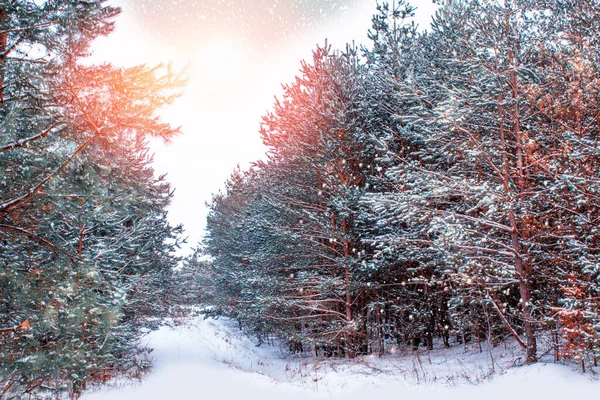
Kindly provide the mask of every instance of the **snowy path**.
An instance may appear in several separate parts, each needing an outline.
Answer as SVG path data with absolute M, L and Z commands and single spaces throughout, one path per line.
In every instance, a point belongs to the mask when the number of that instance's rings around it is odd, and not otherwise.
M 323 363 L 316 371 L 308 360 L 282 359 L 275 348 L 263 346 L 256 348 L 251 340 L 243 337 L 225 320 L 214 321 L 197 318 L 187 326 L 165 327 L 149 335 L 149 344 L 153 349 L 154 369 L 139 385 L 116 388 L 108 388 L 82 396 L 84 400 L 218 399 L 270 400 L 281 399 L 326 399 L 363 400 L 367 398 L 437 400 L 442 396 L 446 400 L 466 400 L 526 398 L 550 400 L 557 399 L 596 398 L 600 392 L 600 382 L 591 380 L 589 376 L 583 376 L 568 367 L 542 364 L 510 370 L 505 374 L 475 386 L 463 384 L 453 387 L 431 381 L 420 385 L 400 374 L 391 374 L 389 360 L 369 358 L 351 367 L 340 364 Z M 398 359 L 395 369 L 401 371 L 409 362 Z M 430 364 L 435 365 L 437 361 L 429 359 Z
M 305 398 L 299 389 L 289 385 L 274 384 L 272 379 L 264 375 L 241 371 L 233 367 L 230 362 L 235 355 L 235 349 L 219 321 L 199 319 L 189 326 L 164 327 L 149 335 L 149 344 L 153 351 L 154 369 L 139 385 L 113 389 L 107 389 L 83 396 L 83 400 L 116 400 L 125 399 L 130 400 L 169 399 L 241 399 L 247 400 L 262 399 Z M 291 396 L 295 391 L 298 396 Z

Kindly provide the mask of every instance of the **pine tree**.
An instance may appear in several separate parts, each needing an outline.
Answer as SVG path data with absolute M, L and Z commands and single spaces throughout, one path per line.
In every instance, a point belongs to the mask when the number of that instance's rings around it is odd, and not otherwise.
M 373 248 L 373 254 L 367 262 L 368 267 L 377 278 L 379 287 L 378 298 L 383 308 L 381 316 L 386 334 L 396 337 L 400 346 L 410 341 L 416 349 L 423 338 L 428 347 L 432 347 L 434 334 L 440 334 L 447 346 L 449 323 L 446 310 L 447 287 L 440 269 L 446 260 L 431 243 L 432 235 L 426 219 L 418 213 L 413 197 L 420 196 L 414 186 L 406 184 L 405 175 L 414 168 L 438 164 L 438 159 L 420 158 L 420 152 L 427 148 L 426 132 L 413 122 L 427 114 L 439 95 L 426 73 L 437 70 L 438 59 L 434 47 L 435 43 L 427 33 L 419 33 L 412 19 L 414 8 L 404 1 L 379 5 L 369 37 L 373 40 L 373 49 L 364 49 L 370 78 L 369 90 L 378 110 L 374 119 L 379 125 L 368 130 L 370 140 L 376 143 L 379 150 L 376 159 L 381 176 L 373 172 L 369 178 L 374 189 L 361 199 L 361 220 L 365 234 L 363 240 Z
M 0 283 L 0 351 L 3 362 L 0 366 L 3 394 L 71 391 L 76 394 L 90 381 L 104 379 L 120 373 L 138 371 L 146 366 L 137 342 L 143 326 L 149 326 L 149 318 L 163 314 L 167 306 L 165 288 L 177 259 L 172 255 L 179 230 L 170 226 L 166 220 L 165 210 L 172 192 L 164 180 L 155 178 L 144 141 L 148 135 L 168 138 L 178 131 L 160 122 L 155 114 L 158 107 L 171 101 L 181 80 L 168 68 L 150 68 L 143 66 L 127 69 L 81 64 L 92 40 L 111 31 L 118 9 L 104 5 L 104 1 L 57 1 L 38 3 L 26 1 L 0 2 L 0 46 L 4 47 L 0 70 L 2 85 L 0 108 L 0 246 L 2 252 Z
M 541 82 L 528 88 L 528 100 L 538 114 L 534 127 L 537 135 L 531 137 L 525 153 L 534 165 L 533 171 L 545 189 L 537 199 L 540 203 L 537 242 L 534 248 L 536 260 L 545 268 L 547 285 L 555 290 L 546 290 L 546 302 L 557 314 L 557 319 L 548 319 L 559 326 L 565 340 L 563 351 L 557 353 L 580 360 L 584 370 L 586 362 L 597 364 L 599 335 L 598 294 L 599 288 L 596 245 L 598 238 L 596 223 L 598 212 L 596 172 L 598 165 L 597 138 L 598 128 L 598 84 L 599 80 L 598 59 L 599 32 L 593 21 L 598 14 L 598 1 L 586 1 L 575 4 L 559 1 L 549 1 L 546 5 L 550 11 L 538 14 L 536 21 L 546 31 L 547 41 L 539 51 L 541 60 L 537 73 Z

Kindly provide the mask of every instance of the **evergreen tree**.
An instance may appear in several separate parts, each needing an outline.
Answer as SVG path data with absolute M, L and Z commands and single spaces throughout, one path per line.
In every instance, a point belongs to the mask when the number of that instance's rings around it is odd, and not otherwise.
M 529 138 L 525 154 L 534 166 L 533 171 L 544 190 L 536 199 L 539 204 L 535 253 L 536 262 L 547 271 L 544 278 L 551 290 L 546 290 L 547 313 L 556 310 L 558 319 L 547 319 L 559 327 L 566 341 L 560 354 L 580 360 L 584 371 L 586 362 L 597 364 L 600 328 L 598 310 L 599 275 L 596 246 L 598 235 L 595 222 L 599 212 L 597 179 L 598 155 L 597 149 L 599 60 L 598 56 L 599 32 L 593 20 L 598 14 L 598 1 L 571 2 L 551 1 L 546 3 L 546 12 L 535 15 L 537 24 L 543 27 L 547 40 L 543 48 L 539 50 L 541 62 L 537 73 L 540 83 L 528 87 L 528 99 L 540 117 L 535 120 L 534 130 L 537 134 Z
M 91 66 L 81 64 L 92 40 L 111 31 L 118 9 L 106 6 L 103 1 L 1 1 L 0 6 L 0 72 L 2 84 L 0 107 L 0 291 L 0 345 L 2 394 L 70 391 L 76 394 L 90 381 L 106 379 L 121 373 L 135 373 L 147 365 L 142 356 L 143 349 L 137 347 L 141 329 L 152 324 L 148 318 L 163 315 L 166 309 L 168 281 L 177 260 L 173 255 L 179 229 L 171 227 L 166 220 L 165 209 L 172 194 L 168 184 L 154 176 L 145 142 L 148 135 L 170 138 L 178 131 L 160 122 L 155 114 L 158 107 L 171 101 L 181 80 L 168 68 L 115 68 L 109 65 Z
M 425 163 L 418 156 L 420 149 L 425 147 L 423 138 L 412 121 L 416 117 L 415 113 L 427 112 L 431 104 L 417 94 L 421 90 L 433 99 L 436 92 L 425 75 L 425 71 L 435 70 L 437 60 L 429 35 L 418 33 L 416 25 L 411 20 L 414 14 L 414 8 L 402 0 L 391 4 L 385 3 L 378 6 L 378 13 L 373 18 L 373 25 L 369 35 L 373 43 L 372 49 L 364 49 L 370 79 L 369 90 L 372 101 L 379 109 L 372 119 L 378 123 L 368 130 L 368 139 L 377 144 L 378 151 L 376 159 L 380 177 L 374 171 L 368 176 L 374 189 L 361 199 L 361 221 L 365 232 L 363 240 L 373 247 L 373 255 L 367 262 L 368 267 L 377 278 L 380 313 L 385 335 L 396 337 L 399 344 L 412 343 L 416 349 L 423 338 L 428 347 L 432 348 L 434 333 L 440 333 L 447 345 L 449 328 L 446 316 L 445 285 L 439 270 L 443 260 L 438 251 L 430 245 L 431 235 L 423 218 L 403 219 L 410 216 L 405 209 L 399 209 L 398 197 L 409 196 L 410 189 L 397 174 L 406 170 L 411 163 Z

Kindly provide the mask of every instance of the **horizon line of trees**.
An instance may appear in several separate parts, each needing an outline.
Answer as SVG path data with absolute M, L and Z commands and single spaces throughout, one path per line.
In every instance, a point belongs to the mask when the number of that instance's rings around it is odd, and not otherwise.
M 512 338 L 523 348 L 524 358 L 530 364 L 547 352 L 581 361 L 581 366 L 595 365 L 600 349 L 600 142 L 598 137 L 600 121 L 600 3 L 596 0 L 442 0 L 428 30 L 419 30 L 412 20 L 414 8 L 403 0 L 379 4 L 369 35 L 372 47 L 332 52 L 329 45 L 315 49 L 312 62 L 302 62 L 300 73 L 263 119 L 260 133 L 268 150 L 267 160 L 257 162 L 247 171 L 235 170 L 223 191 L 212 196 L 206 236 L 181 273 L 187 285 L 188 301 L 212 305 L 212 313 L 233 317 L 257 335 L 276 335 L 288 341 L 292 349 L 320 348 L 323 354 L 353 357 L 360 354 L 383 354 L 390 344 L 432 347 L 437 336 L 446 347 L 454 342 L 485 339 L 494 344 Z

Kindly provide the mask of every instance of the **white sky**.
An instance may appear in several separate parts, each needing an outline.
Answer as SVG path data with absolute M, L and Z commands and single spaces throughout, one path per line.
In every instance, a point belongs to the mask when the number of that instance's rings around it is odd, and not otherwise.
M 118 17 L 115 32 L 107 38 L 100 39 L 94 45 L 94 60 L 107 61 L 120 66 L 172 62 L 177 66 L 188 66 L 189 82 L 182 97 L 161 113 L 166 121 L 182 128 L 183 135 L 173 139 L 171 143 L 153 142 L 151 147 L 155 152 L 155 169 L 158 174 L 166 173 L 169 181 L 176 190 L 169 212 L 169 219 L 174 224 L 184 223 L 189 247 L 195 247 L 203 234 L 206 216 L 205 202 L 209 201 L 212 194 L 220 189 L 237 164 L 245 167 L 265 154 L 258 131 L 261 118 L 273 105 L 274 95 L 281 95 L 281 84 L 293 81 L 303 59 L 309 60 L 313 49 L 326 39 L 335 48 L 344 48 L 347 41 L 368 44 L 367 34 L 376 5 L 375 0 L 272 0 L 273 7 L 264 12 L 265 0 L 111 0 L 111 4 L 122 7 L 122 14 Z M 419 7 L 418 15 L 421 25 L 426 25 L 434 8 L 431 0 L 412 1 Z M 239 10 L 231 9 L 232 4 L 244 5 Z M 278 10 L 287 14 L 283 17 L 277 14 Z M 239 19 L 236 12 L 244 14 Z M 265 19 L 265 15 L 271 15 L 270 20 Z M 269 23 L 275 24 L 270 31 Z

